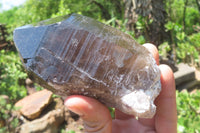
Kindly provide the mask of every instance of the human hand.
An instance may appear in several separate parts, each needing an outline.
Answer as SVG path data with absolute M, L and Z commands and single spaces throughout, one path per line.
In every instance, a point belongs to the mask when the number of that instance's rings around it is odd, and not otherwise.
M 147 119 L 139 118 L 137 121 L 134 116 L 131 116 L 119 111 L 120 110 L 115 110 L 115 119 L 112 120 L 111 116 L 107 107 L 95 99 L 83 96 L 77 95 L 70 96 L 65 100 L 65 104 L 69 110 L 73 112 L 78 114 L 83 119 L 85 130 L 85 132 L 90 133 L 177 133 L 177 119 L 176 102 L 176 98 L 175 83 L 173 73 L 171 69 L 166 65 L 161 65 L 159 66 L 161 73 L 161 78 L 162 90 L 158 97 L 156 98 L 155 103 L 157 107 L 155 116 L 151 119 Z M 158 51 L 154 45 L 150 44 L 143 44 L 153 55 L 158 65 L 159 65 L 159 58 Z

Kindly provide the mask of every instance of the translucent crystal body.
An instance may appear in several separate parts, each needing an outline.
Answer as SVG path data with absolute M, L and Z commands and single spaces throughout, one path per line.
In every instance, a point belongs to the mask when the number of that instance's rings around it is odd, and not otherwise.
M 30 77 L 40 84 L 42 86 L 65 98 L 69 95 L 78 94 L 95 98 L 101 102 L 108 106 L 117 108 L 125 113 L 145 118 L 152 117 L 155 113 L 156 108 L 154 104 L 154 100 L 161 90 L 160 79 L 160 72 L 152 55 L 142 46 L 138 44 L 128 35 L 118 30 L 87 17 L 75 14 L 73 14 L 67 19 L 57 23 L 47 25 L 35 26 L 28 26 L 17 28 L 14 32 L 14 39 L 15 43 L 25 67 Z

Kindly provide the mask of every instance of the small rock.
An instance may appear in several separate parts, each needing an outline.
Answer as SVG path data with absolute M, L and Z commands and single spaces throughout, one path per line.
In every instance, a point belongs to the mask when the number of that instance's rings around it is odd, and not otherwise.
M 193 91 L 193 89 L 194 89 L 199 86 L 200 86 L 200 81 L 196 80 L 193 80 L 193 81 L 182 83 L 181 85 L 177 86 L 178 91 L 179 90 L 182 90 Z
M 47 107 L 52 110 L 55 109 L 59 109 L 65 106 L 64 105 L 64 104 L 62 99 L 60 98 L 53 98 L 53 99 L 52 103 Z
M 59 109 L 64 108 L 63 100 L 60 98 L 52 98 L 52 102 L 43 110 L 40 116 L 41 117 L 42 117 L 48 113 L 48 112 Z
M 21 124 L 20 133 L 44 133 L 42 132 L 49 133 L 54 133 L 58 132 L 58 129 L 59 125 L 63 123 L 64 121 L 64 108 L 60 109 L 54 110 L 50 112 L 43 117 L 39 119 L 33 120 L 35 121 L 28 122 L 22 125 Z
M 188 82 L 195 80 L 195 69 L 186 64 L 182 63 L 181 63 L 177 65 L 178 69 L 178 71 L 174 73 L 175 81 L 177 86 L 182 84 Z
M 50 104 L 50 103 L 52 99 L 52 92 L 45 89 L 44 90 L 37 92 L 22 99 L 15 104 L 16 107 L 21 107 L 21 109 L 19 110 L 21 114 L 30 119 L 34 119 L 38 117 L 41 113 L 44 108 L 49 104 Z

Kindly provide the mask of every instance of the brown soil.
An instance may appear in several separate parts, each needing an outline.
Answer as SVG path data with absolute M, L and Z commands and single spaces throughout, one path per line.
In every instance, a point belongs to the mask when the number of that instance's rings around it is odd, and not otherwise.
M 79 116 L 71 112 L 66 112 L 65 117 L 65 122 L 62 124 L 61 129 L 67 131 L 65 132 L 71 131 L 75 131 L 75 133 L 83 133 L 83 122 L 79 117 Z

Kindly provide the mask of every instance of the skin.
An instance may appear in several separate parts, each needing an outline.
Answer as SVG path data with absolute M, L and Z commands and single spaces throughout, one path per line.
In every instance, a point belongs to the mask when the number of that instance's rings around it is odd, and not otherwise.
M 161 78 L 162 90 L 158 97 L 156 98 L 155 102 L 157 109 L 155 116 L 151 119 L 140 119 L 136 120 L 134 116 L 127 115 L 122 112 L 118 110 L 115 111 L 115 119 L 112 120 L 111 116 L 107 107 L 96 100 L 88 97 L 78 95 L 74 95 L 69 97 L 65 100 L 65 104 L 67 108 L 73 112 L 78 114 L 83 120 L 86 133 L 177 133 L 177 120 L 176 99 L 175 82 L 172 70 L 166 65 L 159 65 L 159 56 L 157 48 L 151 44 L 144 44 L 143 46 L 147 48 L 153 55 L 156 61 L 159 66 L 161 73 Z

